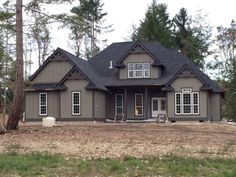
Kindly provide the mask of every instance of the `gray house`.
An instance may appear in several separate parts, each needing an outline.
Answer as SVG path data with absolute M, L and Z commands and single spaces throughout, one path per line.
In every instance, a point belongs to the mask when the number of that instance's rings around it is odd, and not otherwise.
M 25 90 L 25 113 L 26 121 L 38 121 L 47 116 L 51 116 L 61 121 L 99 120 L 103 121 L 107 119 L 142 120 L 155 118 L 159 115 L 166 115 L 169 121 L 190 120 L 196 120 L 203 121 L 208 120 L 217 121 L 221 120 L 221 99 L 224 94 L 224 90 L 220 87 L 190 61 L 175 50 L 171 49 L 166 49 L 157 42 L 124 42 L 120 43 L 113 43 L 94 57 L 87 61 L 77 57 L 70 53 L 60 48 L 56 49 L 53 53 L 43 64 L 30 78 L 31 86 Z

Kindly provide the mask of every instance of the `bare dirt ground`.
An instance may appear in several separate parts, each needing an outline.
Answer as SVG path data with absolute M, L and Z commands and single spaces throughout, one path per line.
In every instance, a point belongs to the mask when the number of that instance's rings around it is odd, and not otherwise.
M 16 151 L 21 153 L 36 152 L 43 152 L 60 153 L 69 156 L 87 158 L 104 158 L 108 157 L 113 158 L 119 158 L 125 156 L 131 156 L 140 157 L 152 155 L 157 156 L 161 156 L 170 154 L 174 154 L 183 156 L 202 157 L 213 157 L 236 158 L 236 126 L 217 123 L 178 123 L 174 124 L 168 123 L 164 124 L 148 123 L 124 124 L 102 123 L 89 123 L 81 122 L 74 125 L 61 125 L 51 128 L 42 128 L 40 124 L 21 124 L 18 131 L 10 132 L 4 135 L 0 135 L 0 152 Z

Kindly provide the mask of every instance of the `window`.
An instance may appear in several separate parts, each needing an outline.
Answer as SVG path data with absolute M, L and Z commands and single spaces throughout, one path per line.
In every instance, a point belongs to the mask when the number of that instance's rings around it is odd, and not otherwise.
M 181 93 L 175 93 L 175 113 L 177 114 L 181 114 Z
M 135 116 L 143 116 L 143 94 L 135 94 Z
M 199 114 L 199 94 L 200 93 L 197 92 L 193 93 L 193 114 Z
M 184 115 L 199 114 L 199 93 L 197 92 L 192 92 L 192 90 L 190 89 L 182 89 L 182 92 L 179 92 L 175 93 L 175 113 L 176 115 L 180 115 L 182 114 Z
M 72 115 L 80 115 L 80 92 L 72 92 Z
M 166 111 L 166 100 L 165 99 L 161 99 L 161 111 Z
M 115 111 L 116 115 L 124 114 L 123 113 L 123 94 L 116 94 L 115 97 L 115 110 L 116 112 Z
M 191 93 L 184 93 L 182 94 L 183 100 L 183 104 L 182 102 L 183 110 L 183 114 L 191 114 Z
M 128 66 L 128 78 L 150 78 L 150 63 L 129 63 Z
M 47 93 L 39 93 L 39 115 L 47 115 Z

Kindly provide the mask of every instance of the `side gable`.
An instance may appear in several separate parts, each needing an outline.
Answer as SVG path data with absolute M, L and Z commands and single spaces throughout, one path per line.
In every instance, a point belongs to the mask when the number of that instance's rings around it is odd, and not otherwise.
M 73 66 L 73 64 L 69 61 L 68 60 L 58 48 L 56 51 L 54 51 L 52 55 L 47 58 L 47 59 L 39 68 L 29 79 L 33 84 L 40 83 L 58 83 L 68 72 Z

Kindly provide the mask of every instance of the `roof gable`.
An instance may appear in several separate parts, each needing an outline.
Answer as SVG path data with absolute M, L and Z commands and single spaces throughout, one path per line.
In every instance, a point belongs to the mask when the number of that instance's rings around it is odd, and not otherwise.
M 137 42 L 132 45 L 134 46 L 131 46 L 131 47 L 119 60 L 116 64 L 116 67 L 123 67 L 125 66 L 121 63 L 131 54 L 147 54 L 155 61 L 154 63 L 156 67 L 157 63 L 161 63 L 160 62 L 157 57 L 154 56 L 142 43 L 138 42 Z
M 74 64 L 68 60 L 66 56 L 65 56 L 60 48 L 57 48 L 44 62 L 36 71 L 29 79 L 29 81 L 31 81 L 46 67 L 50 62 L 55 61 L 69 61 L 69 63 L 73 66 Z
M 210 90 L 212 89 L 206 81 L 196 72 L 192 69 L 190 65 L 186 63 L 186 65 L 185 63 L 179 71 L 177 71 L 177 72 L 169 81 L 166 85 L 165 87 L 171 87 L 171 85 L 175 80 L 175 79 L 180 77 L 181 78 L 191 78 L 195 77 L 204 85 L 202 86 L 204 89 L 208 89 Z

